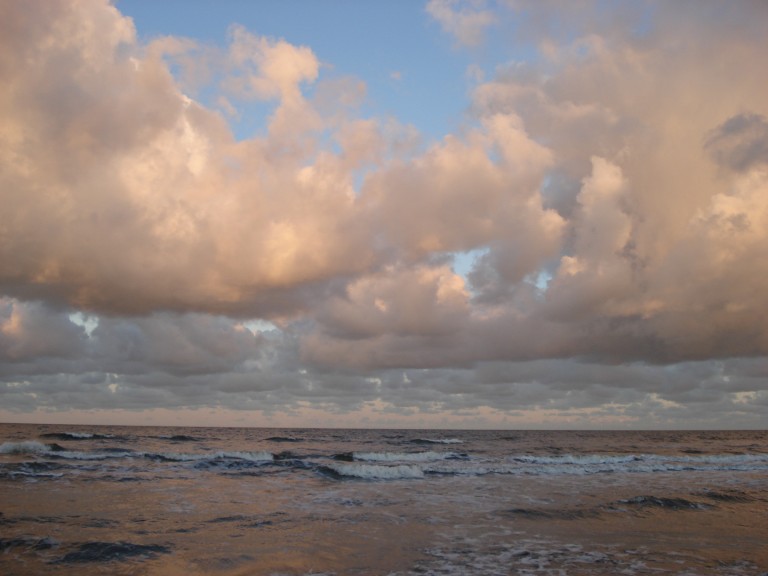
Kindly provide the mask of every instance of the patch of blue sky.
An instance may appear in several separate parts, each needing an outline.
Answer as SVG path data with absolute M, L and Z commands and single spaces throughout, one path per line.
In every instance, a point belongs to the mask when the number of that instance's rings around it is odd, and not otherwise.
M 464 279 L 468 287 L 470 286 L 469 275 L 474 268 L 477 261 L 488 253 L 489 249 L 486 245 L 478 248 L 453 254 L 453 271 Z M 542 294 L 547 291 L 549 284 L 553 277 L 552 271 L 546 267 L 527 276 L 525 281 L 535 286 Z
M 531 281 L 537 288 L 542 294 L 547 291 L 549 284 L 553 277 L 552 273 L 546 269 L 541 269 L 531 276 Z
M 78 311 L 68 315 L 71 322 L 83 328 L 87 335 L 90 337 L 93 331 L 99 324 L 99 317 L 96 315 L 88 315 L 82 312 Z
M 159 36 L 179 36 L 222 47 L 226 46 L 230 26 L 238 24 L 255 34 L 310 47 L 321 63 L 320 79 L 351 76 L 366 82 L 367 97 L 360 111 L 362 117 L 396 118 L 398 122 L 414 126 L 429 140 L 439 140 L 446 134 L 456 131 L 465 118 L 468 91 L 467 70 L 476 57 L 470 52 L 457 49 L 424 10 L 424 5 L 417 2 L 372 2 L 293 0 L 263 3 L 240 0 L 224 0 L 217 2 L 196 2 L 188 0 L 118 0 L 117 7 L 122 13 L 133 18 L 140 40 L 147 41 Z M 236 137 L 242 138 L 264 133 L 269 115 L 274 108 L 274 102 L 238 103 L 239 115 L 231 120 Z M 208 105 L 211 98 L 203 93 L 202 102 Z
M 461 252 L 454 253 L 453 258 L 453 271 L 467 280 L 469 274 L 474 267 L 476 261 L 488 252 L 488 246 L 483 246 L 483 247 Z
M 266 320 L 258 319 L 243 321 L 241 325 L 255 335 L 257 334 L 279 330 L 277 326 L 271 322 Z

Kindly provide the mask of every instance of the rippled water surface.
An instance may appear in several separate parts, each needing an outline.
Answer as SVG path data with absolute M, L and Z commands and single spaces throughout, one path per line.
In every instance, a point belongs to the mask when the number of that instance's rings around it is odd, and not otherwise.
M 0 425 L 0 574 L 220 574 L 565 575 L 650 574 L 707 575 L 768 575 L 768 434 L 764 432 L 567 432 L 219 429 Z

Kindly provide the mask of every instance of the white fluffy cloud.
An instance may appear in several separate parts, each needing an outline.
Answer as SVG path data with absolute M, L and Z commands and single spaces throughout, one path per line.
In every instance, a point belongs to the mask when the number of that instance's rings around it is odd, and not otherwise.
M 222 117 L 189 99 L 176 85 L 157 45 L 138 46 L 131 22 L 103 2 L 62 3 L 58 12 L 37 4 L 5 10 L 20 13 L 17 24 L 26 34 L 3 34 L 4 54 L 18 54 L 24 66 L 5 66 L 3 89 L 2 187 L 4 196 L 1 282 L 7 292 L 23 298 L 39 297 L 101 312 L 145 313 L 155 309 L 222 311 L 262 315 L 301 307 L 301 286 L 361 269 L 372 256 L 366 241 L 354 241 L 360 231 L 355 216 L 350 172 L 338 156 L 318 156 L 313 136 L 320 118 L 301 94 L 300 83 L 316 79 L 318 63 L 309 49 L 256 37 L 235 28 L 229 56 L 247 93 L 279 99 L 267 138 L 236 142 Z

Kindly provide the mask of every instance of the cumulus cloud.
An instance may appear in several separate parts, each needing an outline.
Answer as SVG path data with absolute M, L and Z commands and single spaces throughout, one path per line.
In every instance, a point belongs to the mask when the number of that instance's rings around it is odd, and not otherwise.
M 4 68 L 2 183 L 4 197 L 1 281 L 6 292 L 24 298 L 41 298 L 101 312 L 145 313 L 155 309 L 191 309 L 260 315 L 293 311 L 307 296 L 305 287 L 333 276 L 361 270 L 372 257 L 367 241 L 354 241 L 361 232 L 355 219 L 351 175 L 341 156 L 327 154 L 317 158 L 311 134 L 318 130 L 318 115 L 301 94 L 300 83 L 316 78 L 318 63 L 309 49 L 255 37 L 235 28 L 230 46 L 232 60 L 244 69 L 238 79 L 256 96 L 278 98 L 267 138 L 236 142 L 222 117 L 189 99 L 178 87 L 157 46 L 138 46 L 132 23 L 107 4 L 95 1 L 66 4 L 51 12 L 41 3 L 7 12 L 21 12 L 17 23 L 26 34 L 3 34 L 4 53 L 18 54 L 23 66 L 11 63 Z
M 753 423 L 767 400 L 763 388 L 768 347 L 768 109 L 768 73 L 753 65 L 768 56 L 764 3 L 745 2 L 725 12 L 717 3 L 619 4 L 608 9 L 587 1 L 555 12 L 547 2 L 511 2 L 493 8 L 432 0 L 427 13 L 465 45 L 509 24 L 514 42 L 534 42 L 535 59 L 506 61 L 473 88 L 467 122 L 461 130 L 424 145 L 413 127 L 358 115 L 367 87 L 352 77 L 326 79 L 313 49 L 232 26 L 224 48 L 205 47 L 189 39 L 166 38 L 140 43 L 131 20 L 105 1 L 0 3 L 0 374 L 5 405 L 16 409 L 205 406 L 281 411 L 311 405 L 329 410 L 378 409 L 397 413 L 476 412 L 561 414 L 580 422 L 603 418 L 619 423 L 687 416 L 691 422 L 724 422 L 730 413 Z M 235 138 L 226 116 L 250 99 L 271 105 L 264 132 L 252 138 Z M 219 109 L 194 100 L 195 84 L 213 84 Z M 459 273 L 453 259 L 464 252 L 477 255 L 469 272 Z M 251 318 L 270 319 L 277 329 L 253 330 Z M 79 311 L 96 319 L 88 330 L 72 314 Z
M 539 309 L 547 319 L 568 322 L 569 329 L 597 336 L 592 349 L 608 348 L 617 326 L 623 326 L 629 347 L 616 356 L 667 362 L 693 357 L 765 354 L 764 306 L 748 295 L 766 290 L 755 249 L 765 243 L 764 208 L 755 191 L 764 189 L 765 170 L 760 160 L 765 101 L 758 95 L 768 79 L 762 72 L 752 77 L 749 62 L 768 47 L 754 25 L 740 26 L 752 6 L 726 19 L 718 19 L 714 7 L 695 16 L 678 7 L 653 11 L 653 23 L 640 34 L 624 34 L 626 21 L 621 7 L 615 21 L 603 17 L 590 26 L 578 18 L 571 21 L 566 38 L 554 44 L 553 31 L 538 20 L 548 14 L 542 7 L 524 6 L 535 14 L 532 23 L 546 33 L 541 49 L 551 65 L 546 75 L 527 65 L 500 67 L 497 78 L 476 88 L 475 104 L 478 115 L 515 112 L 524 117 L 530 137 L 547 143 L 557 161 L 553 176 L 543 191 L 548 205 L 568 220 L 558 264 L 549 268 L 552 276 Z M 702 48 L 705 37 L 722 40 Z M 750 309 L 751 321 L 738 311 Z M 722 165 L 733 171 L 725 175 Z

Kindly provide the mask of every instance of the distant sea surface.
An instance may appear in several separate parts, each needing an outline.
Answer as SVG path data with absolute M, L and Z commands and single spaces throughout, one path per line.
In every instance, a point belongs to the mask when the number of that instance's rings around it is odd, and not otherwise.
M 55 574 L 86 576 L 100 574 L 195 575 L 659 575 L 768 575 L 768 431 L 647 432 L 471 431 L 98 427 L 1 424 L 0 429 L 0 575 Z

